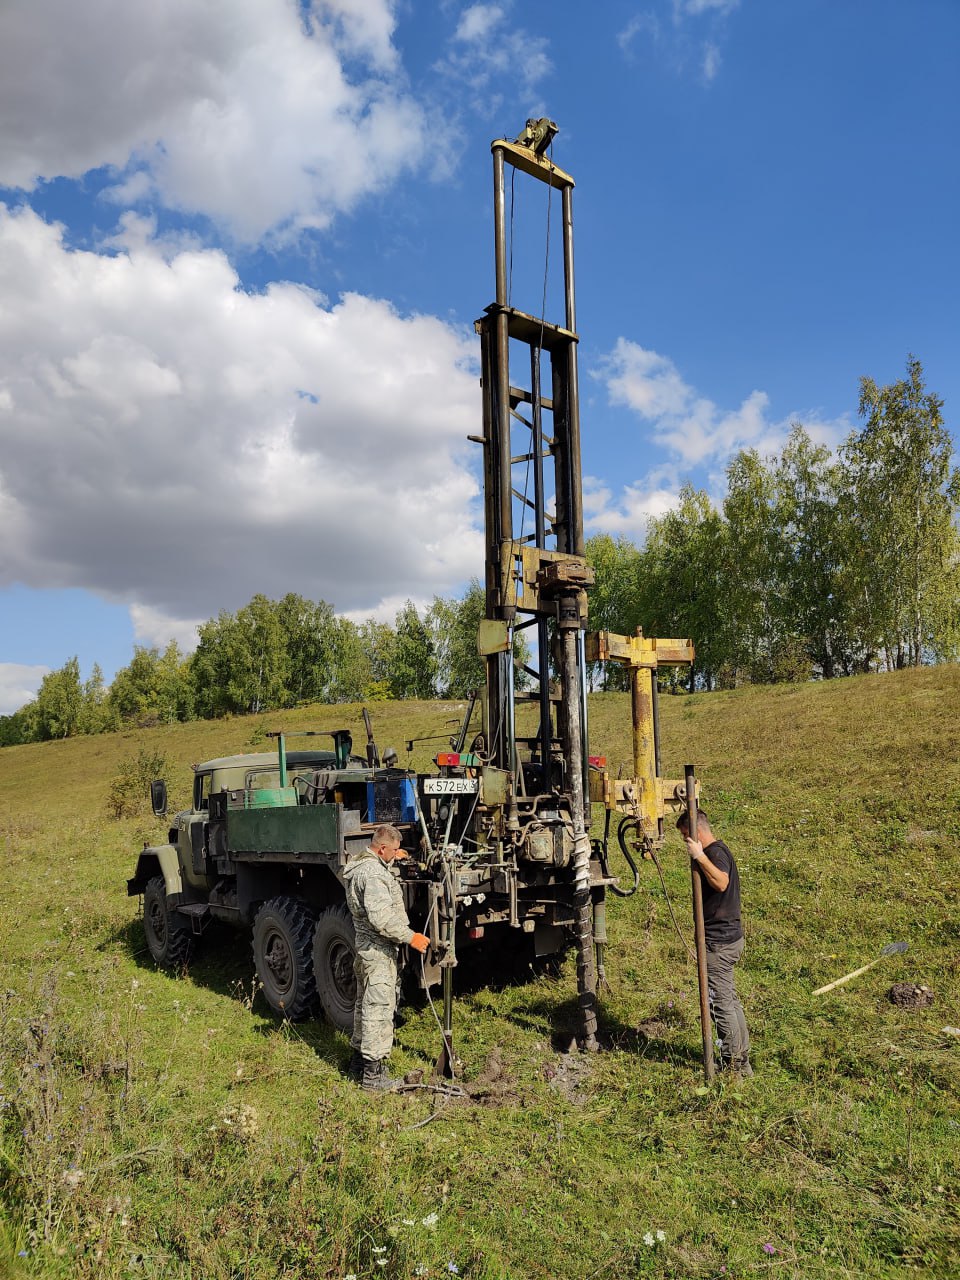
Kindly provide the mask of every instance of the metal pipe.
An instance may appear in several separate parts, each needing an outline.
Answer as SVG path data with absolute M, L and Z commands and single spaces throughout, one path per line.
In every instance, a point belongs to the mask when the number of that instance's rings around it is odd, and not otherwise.
M 589 745 L 588 704 L 587 700 L 588 692 L 587 667 L 585 651 L 585 631 L 577 630 L 578 694 L 581 724 L 583 781 L 585 800 L 585 826 L 588 831 L 592 825 L 592 811 L 590 805 L 589 780 Z
M 651 684 L 652 672 L 648 667 L 634 666 L 631 670 L 632 714 L 633 726 L 634 775 L 641 783 L 640 803 L 648 825 L 657 808 L 657 779 L 655 766 L 653 698 Z M 654 833 L 646 828 L 642 834 L 649 837 Z
M 700 1003 L 704 1075 L 707 1083 L 712 1082 L 715 1072 L 710 1014 L 701 874 L 696 864 L 691 862 L 694 927 Z M 691 763 L 685 766 L 685 783 L 689 834 L 695 841 L 698 837 L 698 808 L 696 796 L 695 770 Z
M 578 704 L 574 703 L 565 719 L 565 756 L 568 764 L 569 794 L 574 841 L 574 929 L 578 952 L 577 976 L 583 1050 L 590 1051 L 598 1050 L 597 984 L 593 932 L 593 916 L 590 886 L 590 844 L 584 821 L 585 810 L 582 760 L 583 740 Z M 577 661 L 578 604 L 576 595 L 559 599 L 562 665 L 561 678 L 566 702 L 570 704 L 578 682 Z
M 507 273 L 504 152 L 503 147 L 493 146 L 494 172 L 495 245 L 496 277 L 496 301 L 499 306 L 506 306 L 508 302 L 507 295 Z
M 576 333 L 576 312 L 574 287 L 573 226 L 572 203 L 572 188 L 568 185 L 564 185 L 562 193 L 563 246 L 564 268 L 566 329 Z
M 540 732 L 540 753 L 544 771 L 544 790 L 548 791 L 552 789 L 551 766 L 553 736 L 552 717 L 552 708 L 550 699 L 549 628 L 547 619 L 541 615 L 537 619 L 539 678 Z
M 531 390 L 532 434 L 531 449 L 534 465 L 534 497 L 536 545 L 541 548 L 545 548 L 545 521 L 544 498 L 542 414 L 541 393 L 541 347 L 534 345 L 530 349 L 531 361 Z
M 662 775 L 660 725 L 659 694 L 657 668 L 653 667 L 651 674 L 651 686 L 653 721 L 655 772 L 657 788 L 659 788 Z M 664 821 L 662 815 L 658 814 L 657 824 L 658 828 L 658 839 L 662 841 L 664 833 Z M 658 794 L 657 799 L 657 809 L 660 810 L 660 799 Z
M 569 493 L 568 491 L 569 550 L 573 555 L 584 556 L 584 544 L 581 465 L 577 348 L 575 343 L 570 346 L 568 354 L 568 400 L 567 407 Z M 566 326 L 571 332 L 576 332 L 576 310 L 574 281 L 572 187 L 564 186 L 562 195 Z

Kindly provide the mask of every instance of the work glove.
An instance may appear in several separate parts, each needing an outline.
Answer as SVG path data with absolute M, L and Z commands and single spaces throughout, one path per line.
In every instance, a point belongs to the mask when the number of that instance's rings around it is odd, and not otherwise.
M 422 954 L 426 952 L 429 946 L 429 938 L 425 935 L 421 933 L 414 933 L 409 945 Z

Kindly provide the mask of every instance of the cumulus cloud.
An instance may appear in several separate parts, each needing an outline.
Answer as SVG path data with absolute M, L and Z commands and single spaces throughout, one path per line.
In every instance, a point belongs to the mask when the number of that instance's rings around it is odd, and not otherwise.
M 763 391 L 753 390 L 737 410 L 724 411 L 708 399 L 699 396 L 684 380 L 670 359 L 621 337 L 610 355 L 600 363 L 595 375 L 605 383 L 611 404 L 628 407 L 648 424 L 657 443 L 667 448 L 684 462 L 691 465 L 730 454 L 740 447 L 774 447 L 775 440 L 765 415 L 769 400 Z
M 330 601 L 338 610 L 367 610 L 399 592 L 419 599 L 453 589 L 483 566 L 473 457 L 464 439 L 480 418 L 473 338 L 429 316 L 402 316 L 385 301 L 349 294 L 330 304 L 302 286 L 277 282 L 261 294 L 244 293 L 226 256 L 214 250 L 157 245 L 138 223 L 125 246 L 111 254 L 68 249 L 58 229 L 28 210 L 0 207 L 0 512 L 5 534 L 0 555 L 0 583 L 44 587 L 80 586 L 130 606 L 139 640 L 162 645 L 173 634 L 188 647 L 194 621 L 245 603 L 256 591 L 276 598 L 289 591 Z
M 600 532 L 642 539 L 651 520 L 660 517 L 677 504 L 678 492 L 674 475 L 668 480 L 653 471 L 637 482 L 625 486 L 616 496 L 610 488 L 592 477 L 584 477 L 584 523 L 588 533 Z
M 50 668 L 45 666 L 0 662 L 0 715 L 8 715 L 19 709 L 34 698 L 43 678 L 50 672 Z
M 530 102 L 527 110 L 534 110 L 531 97 L 539 83 L 552 69 L 546 39 L 516 26 L 510 19 L 511 3 L 477 3 L 466 7 L 460 16 L 447 57 L 439 63 L 437 69 L 443 74 L 476 91 L 485 90 L 495 78 L 508 75 Z M 498 106 L 500 99 L 495 97 L 489 105 Z
M 422 111 L 404 86 L 392 40 L 394 17 L 392 0 L 318 0 L 302 7 L 293 0 L 173 0 L 131 5 L 125 0 L 44 0 L 12 0 L 0 7 L 0 185 L 31 190 L 41 178 L 76 177 L 105 165 L 119 172 L 111 194 L 120 204 L 153 199 L 168 207 L 209 216 L 242 241 L 254 242 L 270 230 L 323 227 L 369 192 L 386 186 L 418 159 L 423 131 Z
M 769 412 L 769 398 L 764 391 L 754 388 L 736 409 L 723 409 L 686 382 L 670 358 L 620 337 L 611 353 L 600 361 L 592 375 L 605 385 L 610 404 L 633 411 L 652 443 L 666 450 L 673 463 L 649 473 L 645 478 L 625 487 L 619 496 L 597 485 L 585 500 L 585 513 L 591 527 L 612 531 L 642 532 L 650 518 L 660 515 L 675 503 L 679 484 L 695 468 L 705 468 L 710 486 L 722 490 L 724 468 L 734 455 L 743 449 L 755 449 L 763 456 L 774 455 L 783 447 L 793 423 L 801 421 L 813 440 L 834 449 L 851 428 L 847 417 L 832 421 L 809 409 L 773 419 Z

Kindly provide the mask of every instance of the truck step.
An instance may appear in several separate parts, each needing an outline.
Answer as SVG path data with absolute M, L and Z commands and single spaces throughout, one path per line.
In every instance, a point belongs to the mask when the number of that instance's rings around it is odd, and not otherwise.
M 187 903 L 180 905 L 177 909 L 180 913 L 190 919 L 194 935 L 201 935 L 210 918 L 210 911 L 208 903 Z

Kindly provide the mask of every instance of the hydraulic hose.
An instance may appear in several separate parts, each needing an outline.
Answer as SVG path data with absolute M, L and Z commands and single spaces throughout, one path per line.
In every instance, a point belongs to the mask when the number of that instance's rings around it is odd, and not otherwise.
M 638 829 L 637 820 L 629 816 L 625 816 L 618 825 L 617 838 L 620 849 L 633 874 L 633 886 L 628 889 L 623 889 L 613 883 L 609 887 L 614 894 L 620 897 L 625 898 L 632 896 L 637 890 L 640 880 L 640 875 L 638 867 L 626 843 L 626 833 L 628 829 L 633 828 Z

